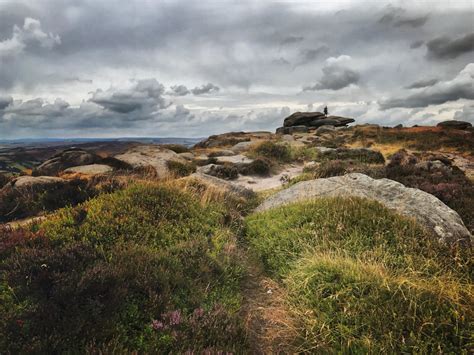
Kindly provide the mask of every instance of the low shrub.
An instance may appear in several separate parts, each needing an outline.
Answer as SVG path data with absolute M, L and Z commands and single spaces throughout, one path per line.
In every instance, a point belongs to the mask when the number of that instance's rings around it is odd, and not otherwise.
M 127 181 L 107 176 L 96 176 L 89 179 L 78 178 L 51 185 L 46 188 L 12 189 L 8 188 L 0 191 L 0 223 L 3 223 L 44 213 L 53 211 L 66 206 L 76 205 L 103 193 L 109 193 L 125 187 Z
M 447 205 L 457 211 L 470 231 L 474 232 L 474 210 L 472 207 L 474 204 L 474 183 L 457 167 L 451 166 L 451 162 L 445 160 L 444 167 L 440 167 L 433 165 L 431 160 L 427 161 L 410 154 L 402 150 L 393 155 L 391 161 L 386 168 L 386 177 L 399 182 L 409 187 L 420 189 L 437 197 Z M 431 159 L 439 160 L 444 158 L 435 156 Z
M 213 165 L 210 169 L 207 174 L 223 179 L 228 180 L 233 180 L 238 178 L 239 171 L 238 166 L 232 163 L 225 163 L 221 165 Z
M 380 152 L 368 149 L 363 148 L 359 149 L 337 148 L 337 149 L 329 151 L 322 152 L 318 154 L 318 159 L 323 161 L 326 160 L 351 160 L 358 161 L 369 164 L 384 164 L 385 160 L 383 156 Z
M 270 160 L 283 163 L 288 162 L 292 160 L 291 148 L 284 144 L 280 144 L 270 141 L 265 141 L 260 144 L 254 147 L 249 151 L 249 155 L 256 158 L 259 157 L 270 159 Z
M 255 160 L 250 163 L 246 164 L 240 164 L 238 167 L 239 173 L 243 175 L 247 175 L 268 176 L 271 172 L 272 168 L 272 164 L 271 161 L 265 158 L 256 158 Z
M 448 148 L 453 149 L 459 152 L 466 152 L 472 154 L 474 151 L 474 132 L 454 130 L 449 130 L 432 127 L 406 128 L 400 129 L 384 129 L 376 128 L 356 127 L 350 140 L 353 142 L 363 142 L 370 140 L 378 144 L 383 144 L 387 145 L 394 144 L 400 145 L 405 148 L 422 151 L 430 151 L 439 150 L 443 148 Z
M 74 179 L 64 183 L 60 183 L 50 186 L 46 189 L 42 190 L 34 189 L 25 190 L 7 189 L 0 191 L 0 223 L 8 222 L 17 219 L 24 218 L 57 209 L 69 205 L 74 205 L 84 201 L 96 194 L 94 189 L 89 189 L 89 185 L 86 180 L 78 179 Z
M 266 269 L 285 289 L 285 301 L 298 328 L 298 334 L 293 345 L 295 352 L 335 352 L 364 353 L 435 352 L 460 353 L 467 352 L 470 346 L 473 292 L 472 287 L 472 251 L 454 249 L 442 244 L 413 221 L 397 215 L 378 203 L 360 199 L 325 198 L 303 203 L 297 203 L 250 215 L 246 219 L 246 237 L 251 248 L 260 258 Z
M 1 173 L 0 174 L 0 189 L 2 189 L 2 187 L 6 185 L 10 180 L 11 179 L 7 176 Z
M 374 165 L 362 163 L 360 161 L 344 160 L 327 160 L 304 168 L 303 173 L 289 181 L 287 186 L 291 186 L 299 182 L 322 178 L 326 178 L 345 175 L 351 173 L 361 173 L 376 179 L 383 178 L 385 177 L 385 170 L 383 165 Z
M 195 172 L 196 170 L 196 165 L 192 163 L 188 162 L 182 162 L 171 160 L 167 162 L 167 166 L 173 176 L 178 177 L 182 177 L 187 176 Z
M 218 162 L 217 158 L 213 157 L 211 157 L 207 159 L 195 159 L 194 162 L 197 166 L 203 166 L 213 164 L 217 164 Z
M 174 151 L 176 153 L 185 153 L 190 151 L 189 148 L 183 145 L 177 144 L 163 144 L 162 146 L 167 149 Z

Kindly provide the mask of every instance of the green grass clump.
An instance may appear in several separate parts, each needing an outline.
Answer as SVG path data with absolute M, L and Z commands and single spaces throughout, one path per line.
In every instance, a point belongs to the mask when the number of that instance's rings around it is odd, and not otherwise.
M 378 203 L 360 199 L 331 198 L 289 205 L 248 216 L 246 220 L 246 235 L 251 248 L 259 256 L 269 273 L 286 287 L 286 302 L 298 325 L 299 336 L 294 345 L 296 351 L 326 351 L 391 353 L 396 352 L 467 352 L 471 340 L 473 312 L 472 269 L 470 250 L 454 250 L 441 244 L 413 221 L 397 215 Z
M 319 154 L 317 149 L 313 147 L 304 146 L 302 147 L 295 147 L 291 148 L 292 161 L 297 161 L 304 162 L 307 161 L 313 161 L 317 159 Z
M 55 352 L 100 352 L 115 344 L 114 348 L 125 352 L 162 353 L 211 350 L 220 351 L 243 352 L 246 345 L 241 323 L 237 315 L 241 300 L 239 285 L 242 275 L 242 268 L 237 262 L 236 238 L 229 225 L 226 209 L 219 203 L 202 203 L 197 196 L 174 187 L 154 184 L 138 184 L 114 193 L 100 196 L 76 207 L 61 210 L 39 226 L 39 230 L 23 239 L 16 232 L 0 232 L 0 299 L 5 299 L 9 309 L 0 315 L 0 333 L 6 342 L 0 342 L 0 352 Z

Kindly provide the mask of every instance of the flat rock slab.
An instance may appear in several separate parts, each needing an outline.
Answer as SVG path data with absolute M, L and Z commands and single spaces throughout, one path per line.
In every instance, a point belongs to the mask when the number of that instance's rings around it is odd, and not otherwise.
M 234 153 L 241 153 L 250 149 L 251 146 L 255 144 L 255 142 L 249 141 L 244 141 L 246 142 L 241 142 L 234 145 L 231 149 Z
M 353 173 L 347 175 L 301 182 L 266 199 L 255 211 L 263 211 L 290 203 L 322 197 L 360 197 L 374 200 L 395 211 L 402 215 L 414 218 L 422 225 L 433 231 L 438 236 L 440 241 L 450 244 L 459 243 L 470 246 L 472 242 L 472 237 L 459 215 L 434 196 L 418 189 L 408 188 L 402 184 L 388 179 L 373 179 L 363 174 Z
M 250 163 L 254 160 L 242 155 L 238 154 L 240 155 L 226 156 L 222 156 L 216 157 L 217 161 L 221 163 L 226 163 L 224 162 L 231 163 L 235 163 L 233 164 L 242 163 Z
M 108 173 L 113 171 L 113 168 L 107 165 L 101 164 L 92 164 L 90 165 L 78 166 L 69 168 L 64 171 L 67 173 L 76 173 L 89 175 L 102 174 Z
M 193 153 L 189 152 L 185 152 L 183 153 L 178 153 L 178 156 L 181 158 L 188 160 L 193 160 L 195 157 Z
M 248 176 L 239 175 L 238 179 L 231 181 L 232 184 L 237 185 L 256 192 L 261 191 L 282 187 L 283 184 L 289 180 L 301 174 L 303 171 L 304 165 L 291 165 L 285 167 L 284 170 L 279 173 L 278 174 L 266 177 Z
M 150 166 L 154 168 L 159 178 L 163 178 L 169 176 L 169 170 L 167 164 L 168 161 L 177 161 L 182 163 L 186 163 L 186 160 L 173 151 L 156 145 L 143 145 L 132 148 L 123 154 L 115 156 L 115 158 L 129 164 L 134 167 L 145 167 Z
M 222 190 L 228 193 L 233 194 L 239 197 L 244 198 L 251 198 L 255 196 L 254 192 L 251 190 L 228 181 L 212 176 L 197 172 L 191 175 L 187 179 L 192 178 L 196 179 L 214 187 Z

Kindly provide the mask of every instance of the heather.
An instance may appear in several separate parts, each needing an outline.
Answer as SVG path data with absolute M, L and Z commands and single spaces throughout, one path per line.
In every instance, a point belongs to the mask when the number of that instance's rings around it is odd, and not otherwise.
M 240 305 L 239 282 L 242 276 L 242 268 L 236 261 L 235 236 L 223 205 L 216 202 L 204 204 L 192 193 L 173 187 L 150 183 L 134 185 L 117 192 L 100 196 L 83 204 L 58 211 L 45 222 L 31 227 L 32 231 L 1 231 L 1 295 L 3 307 L 0 325 L 4 340 L 0 345 L 6 352 L 65 352 L 104 351 L 113 344 L 119 344 L 123 351 L 164 352 L 202 351 L 206 350 L 239 352 L 246 347 L 241 323 L 236 315 Z

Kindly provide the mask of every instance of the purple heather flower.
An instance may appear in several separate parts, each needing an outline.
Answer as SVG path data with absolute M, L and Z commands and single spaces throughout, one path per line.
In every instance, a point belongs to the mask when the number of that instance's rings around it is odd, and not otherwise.
M 180 310 L 177 310 L 170 313 L 170 325 L 179 325 L 181 322 L 181 314 Z
M 162 322 L 157 320 L 153 320 L 152 323 L 152 328 L 155 330 L 161 330 L 163 328 L 163 324 Z
M 202 317 L 204 314 L 204 310 L 201 308 L 196 308 L 193 313 L 194 313 L 194 317 L 195 316 L 198 318 Z

